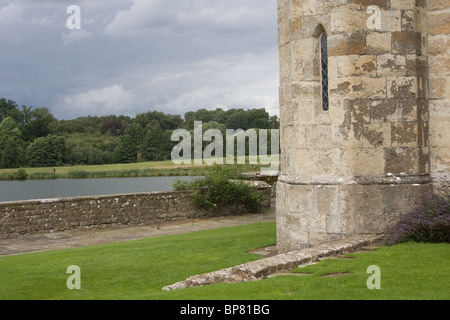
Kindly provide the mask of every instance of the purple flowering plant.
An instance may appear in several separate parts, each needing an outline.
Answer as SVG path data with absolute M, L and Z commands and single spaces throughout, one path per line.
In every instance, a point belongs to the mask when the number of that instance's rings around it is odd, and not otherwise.
M 448 174 L 442 174 L 437 183 L 433 188 L 432 192 L 423 196 L 422 201 L 410 212 L 401 217 L 399 221 L 390 229 L 386 237 L 386 242 L 389 246 L 404 242 L 412 241 L 416 242 L 437 243 L 450 243 L 450 182 Z

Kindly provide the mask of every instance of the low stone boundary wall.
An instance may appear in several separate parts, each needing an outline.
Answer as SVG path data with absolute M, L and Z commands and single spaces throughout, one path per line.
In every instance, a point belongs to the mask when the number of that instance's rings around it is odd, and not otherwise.
M 216 216 L 235 215 L 246 213 L 244 207 L 238 204 L 223 208 L 219 212 L 199 209 L 193 205 L 192 191 L 174 191 L 170 192 L 159 192 L 147 193 L 81 197 L 11 202 L 0 203 L 0 239 L 15 238 L 25 234 L 59 232 L 71 230 L 84 230 L 114 228 L 156 224 L 179 220 L 205 218 Z M 266 184 L 259 183 L 258 187 L 268 198 L 267 204 L 270 205 L 271 188 Z

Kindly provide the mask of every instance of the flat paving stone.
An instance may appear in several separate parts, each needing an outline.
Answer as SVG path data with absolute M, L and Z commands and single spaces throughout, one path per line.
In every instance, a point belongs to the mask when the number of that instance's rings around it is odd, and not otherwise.
M 0 239 L 0 256 L 16 255 L 37 252 L 74 248 L 116 242 L 130 241 L 168 235 L 187 233 L 204 230 L 266 222 L 275 222 L 275 212 L 274 208 L 269 208 L 258 214 L 248 214 L 237 216 L 218 217 L 205 219 L 186 220 L 155 225 L 96 230 L 76 231 L 69 231 L 57 233 L 26 235 L 18 238 L 8 239 Z

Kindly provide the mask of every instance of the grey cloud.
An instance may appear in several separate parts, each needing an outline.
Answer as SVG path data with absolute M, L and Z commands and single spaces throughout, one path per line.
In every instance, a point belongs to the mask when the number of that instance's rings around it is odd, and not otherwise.
M 0 51 L 0 69 L 5 77 L 0 78 L 0 96 L 14 100 L 20 104 L 48 107 L 57 118 L 70 118 L 91 114 L 126 114 L 132 116 L 150 109 L 180 114 L 202 107 L 208 108 L 223 107 L 266 107 L 277 114 L 278 65 L 276 10 L 276 1 L 244 0 L 239 1 L 183 0 L 102 0 L 94 1 L 26 0 L 0 1 L 0 13 L 13 12 L 14 19 L 0 21 L 0 39 L 7 50 Z M 69 31 L 65 26 L 68 15 L 65 10 L 72 4 L 80 5 L 82 16 L 82 30 Z

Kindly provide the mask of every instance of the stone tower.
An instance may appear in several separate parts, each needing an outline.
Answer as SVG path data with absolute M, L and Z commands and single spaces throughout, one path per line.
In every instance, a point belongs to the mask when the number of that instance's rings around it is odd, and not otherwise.
M 403 214 L 412 208 L 422 193 L 430 189 L 434 175 L 439 171 L 450 172 L 450 101 L 448 88 L 450 84 L 449 55 L 450 12 L 448 0 L 278 0 L 280 69 L 281 173 L 277 187 L 277 232 L 279 252 L 284 252 L 357 234 L 381 234 Z

